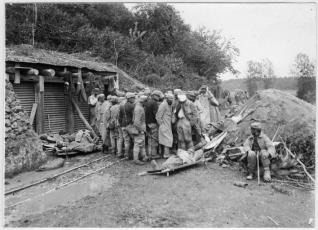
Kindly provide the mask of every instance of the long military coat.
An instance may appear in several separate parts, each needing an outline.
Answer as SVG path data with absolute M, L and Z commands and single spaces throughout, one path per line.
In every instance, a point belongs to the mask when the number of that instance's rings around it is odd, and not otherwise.
M 169 147 L 172 147 L 173 140 L 172 127 L 171 128 L 172 116 L 173 112 L 172 111 L 172 106 L 167 103 L 165 99 L 159 106 L 158 111 L 156 115 L 156 119 L 158 124 L 159 124 L 159 144 Z

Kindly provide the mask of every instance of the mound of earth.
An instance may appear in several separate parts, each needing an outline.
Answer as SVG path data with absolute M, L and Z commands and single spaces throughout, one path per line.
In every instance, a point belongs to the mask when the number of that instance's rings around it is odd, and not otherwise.
M 275 141 L 281 141 L 280 136 L 284 139 L 292 151 L 297 154 L 308 154 L 314 156 L 315 128 L 316 117 L 315 116 L 315 111 L 316 107 L 292 95 L 276 89 L 268 89 L 259 92 L 248 100 L 245 104 L 241 105 L 237 113 L 233 116 L 237 116 L 241 113 L 242 117 L 246 116 L 242 121 L 237 124 L 231 119 L 226 119 L 224 123 L 228 134 L 224 141 L 228 144 L 235 142 L 235 145 L 242 144 L 250 134 L 250 124 L 255 121 L 260 122 L 263 128 L 263 132 L 268 135 L 269 138 L 272 139 L 278 127 L 281 126 L 276 136 Z
M 45 153 L 42 149 L 42 144 L 40 140 L 38 135 L 32 130 L 32 127 L 29 121 L 29 115 L 23 108 L 13 89 L 12 84 L 6 80 L 5 117 L 5 176 L 10 177 L 21 172 L 31 170 L 37 168 L 47 160 L 47 157 Z

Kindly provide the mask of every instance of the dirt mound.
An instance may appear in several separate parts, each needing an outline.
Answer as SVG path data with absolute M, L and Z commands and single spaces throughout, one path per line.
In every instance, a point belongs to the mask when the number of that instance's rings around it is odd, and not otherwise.
M 42 149 L 42 144 L 40 140 L 38 135 L 32 130 L 32 126 L 29 122 L 29 116 L 24 110 L 16 96 L 13 90 L 12 84 L 6 80 L 6 94 L 5 117 L 5 176 L 10 177 L 20 172 L 34 169 L 46 161 L 47 156 Z
M 251 98 L 243 105 L 242 104 L 235 115 L 237 115 L 242 111 L 242 117 L 247 116 L 238 124 L 234 123 L 231 119 L 226 119 L 225 126 L 229 134 L 224 141 L 227 143 L 234 142 L 236 138 L 236 145 L 243 143 L 250 134 L 250 125 L 253 121 L 257 121 L 261 123 L 263 127 L 263 131 L 271 140 L 279 126 L 281 126 L 274 141 L 280 141 L 279 135 L 281 136 L 295 153 L 302 154 L 310 153 L 314 155 L 315 127 L 315 111 L 316 107 L 292 95 L 276 89 L 267 89 L 259 92 Z

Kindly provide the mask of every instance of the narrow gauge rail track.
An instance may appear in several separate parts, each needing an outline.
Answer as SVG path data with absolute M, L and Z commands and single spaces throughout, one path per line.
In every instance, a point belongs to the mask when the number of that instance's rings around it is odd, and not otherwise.
M 122 158 L 122 159 L 115 161 L 105 161 L 106 165 L 103 166 L 89 172 L 76 178 L 64 183 L 60 184 L 49 190 L 45 192 L 18 202 L 14 204 L 4 207 L 7 209 L 13 207 L 31 200 L 44 195 L 55 191 L 69 185 L 87 177 L 100 172 L 105 169 L 111 166 L 127 159 L 128 158 Z M 95 163 L 100 160 L 108 158 L 110 156 L 107 156 L 100 158 L 82 165 L 75 167 L 71 169 L 55 175 L 51 177 L 49 177 L 49 180 L 45 179 L 42 180 L 23 187 L 21 188 L 15 189 L 16 191 L 20 191 L 24 189 L 29 188 L 33 186 L 38 185 L 44 182 L 65 174 L 80 168 L 83 167 L 87 166 L 90 164 Z M 8 192 L 5 194 L 12 194 L 16 193 L 14 191 L 10 191 L 10 193 Z

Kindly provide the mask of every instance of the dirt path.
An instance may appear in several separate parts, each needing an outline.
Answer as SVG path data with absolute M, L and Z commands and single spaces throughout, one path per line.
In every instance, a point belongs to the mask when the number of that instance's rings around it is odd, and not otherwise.
M 14 212 L 19 213 L 18 217 L 7 222 L 6 226 L 15 227 L 277 227 L 267 216 L 269 216 L 277 222 L 280 227 L 313 227 L 307 223 L 310 218 L 314 218 L 314 192 L 303 191 L 290 189 L 293 194 L 287 195 L 278 193 L 273 190 L 269 184 L 258 186 L 256 181 L 251 182 L 245 189 L 232 185 L 235 180 L 245 181 L 242 172 L 229 168 L 223 168 L 214 163 L 179 172 L 169 177 L 161 176 L 137 176 L 139 172 L 150 169 L 150 165 L 136 166 L 127 160 L 104 170 L 100 176 L 85 179 L 80 183 L 86 183 L 89 188 L 80 200 L 60 203 L 52 209 L 45 209 L 35 212 L 38 207 L 33 207 L 33 211 L 18 206 L 5 211 L 7 221 Z M 83 187 L 74 187 L 73 191 L 65 190 L 60 190 L 59 198 L 68 193 L 79 193 Z M 33 200 L 33 206 L 38 204 Z

